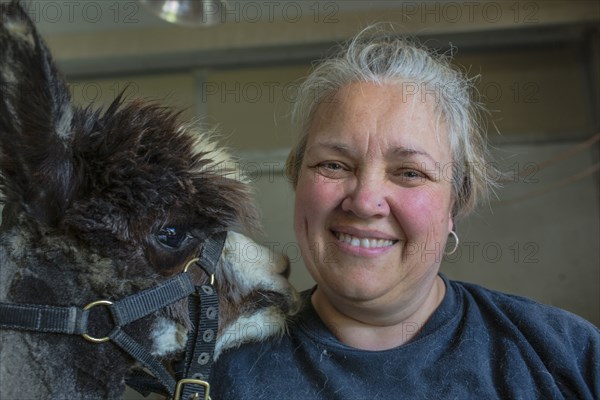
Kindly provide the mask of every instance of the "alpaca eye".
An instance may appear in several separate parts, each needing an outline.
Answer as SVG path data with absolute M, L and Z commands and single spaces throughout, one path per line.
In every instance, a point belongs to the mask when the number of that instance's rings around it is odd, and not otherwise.
M 180 230 L 176 228 L 172 227 L 167 227 L 162 229 L 156 233 L 156 239 L 163 245 L 170 248 L 176 249 L 180 247 L 184 241 L 188 238 L 188 233 L 184 230 Z

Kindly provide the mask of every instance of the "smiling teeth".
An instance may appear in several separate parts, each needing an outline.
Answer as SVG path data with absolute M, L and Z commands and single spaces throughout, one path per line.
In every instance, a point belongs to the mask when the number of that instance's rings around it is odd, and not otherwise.
M 335 232 L 335 235 L 339 240 L 352 246 L 364 248 L 376 248 L 387 247 L 393 245 L 394 241 L 390 240 L 380 239 L 373 239 L 359 238 L 343 233 Z

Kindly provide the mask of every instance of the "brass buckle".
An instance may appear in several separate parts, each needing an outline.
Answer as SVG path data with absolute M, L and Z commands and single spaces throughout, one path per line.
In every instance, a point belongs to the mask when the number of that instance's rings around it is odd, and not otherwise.
M 90 303 L 83 308 L 84 312 L 98 305 L 103 305 L 110 306 L 114 303 L 113 302 L 106 300 L 99 300 Z M 82 333 L 83 338 L 93 343 L 103 343 L 109 341 L 110 339 L 109 337 L 95 338 L 91 336 L 86 333 Z
M 181 400 L 181 395 L 183 390 L 183 386 L 187 384 L 193 384 L 203 386 L 205 390 L 204 400 L 211 400 L 209 395 L 210 391 L 210 384 L 204 380 L 196 379 L 182 379 L 177 382 L 175 393 L 173 400 Z M 199 400 L 199 394 L 196 392 L 192 400 Z

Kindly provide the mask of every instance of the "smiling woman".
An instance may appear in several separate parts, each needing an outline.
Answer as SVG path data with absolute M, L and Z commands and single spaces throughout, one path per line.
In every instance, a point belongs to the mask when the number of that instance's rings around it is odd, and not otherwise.
M 528 398 L 598 398 L 600 394 L 600 331 L 588 322 L 566 312 L 530 300 L 447 279 L 439 271 L 448 235 L 457 237 L 453 227 L 493 188 L 486 153 L 478 103 L 472 95 L 471 81 L 450 66 L 449 61 L 378 27 L 366 30 L 341 49 L 340 53 L 316 67 L 301 87 L 294 112 L 296 127 L 300 130 L 298 143 L 288 158 L 287 171 L 295 190 L 294 228 L 305 265 L 318 285 L 304 293 L 304 307 L 292 320 L 289 333 L 281 339 L 243 346 L 224 354 L 212 373 L 227 380 L 216 395 L 220 399 L 363 399 Z
M 400 84 L 355 83 L 343 87 L 326 103 L 319 107 L 313 118 L 296 188 L 295 228 L 300 247 L 310 251 L 303 253 L 306 266 L 319 286 L 313 295 L 315 307 L 330 328 L 338 326 L 338 336 L 346 343 L 358 348 L 380 350 L 401 345 L 412 337 L 396 333 L 404 329 L 404 320 L 422 325 L 438 305 L 444 295 L 444 286 L 437 274 L 446 238 L 452 227 L 452 182 L 436 173 L 436 165 L 446 165 L 452 162 L 445 125 L 438 126 L 433 103 L 417 96 L 404 93 Z M 347 314 L 338 310 L 352 310 L 353 324 L 344 324 Z M 382 326 L 375 336 L 368 335 L 370 325 Z M 364 335 L 355 335 L 361 327 L 367 328 Z M 377 313 L 373 313 L 374 304 L 379 304 Z M 327 248 L 327 258 L 322 257 Z

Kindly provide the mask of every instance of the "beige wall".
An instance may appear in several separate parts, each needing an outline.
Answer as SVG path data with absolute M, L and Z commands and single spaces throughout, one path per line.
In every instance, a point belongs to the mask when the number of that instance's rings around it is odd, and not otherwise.
M 120 76 L 116 78 L 69 80 L 69 87 L 73 100 L 78 104 L 85 107 L 91 104 L 95 107 L 107 107 L 123 92 L 125 100 L 142 98 L 175 108 L 183 110 L 182 117 L 187 120 L 192 120 L 198 117 L 196 89 L 196 75 L 191 72 Z
M 481 76 L 478 88 L 486 104 L 499 131 L 503 135 L 565 136 L 573 132 L 589 132 L 591 124 L 590 108 L 587 99 L 586 87 L 582 58 L 577 47 L 572 45 L 557 45 L 538 48 L 504 49 L 492 52 L 481 52 L 461 55 L 460 49 L 455 61 L 473 75 L 477 74 Z
M 250 68 L 220 71 L 216 70 L 207 71 L 202 82 L 203 93 L 201 97 L 205 102 L 209 120 L 219 125 L 221 132 L 225 135 L 227 143 L 235 149 L 265 151 L 290 147 L 293 141 L 289 116 L 291 106 L 297 94 L 298 86 L 302 77 L 306 75 L 309 68 L 308 65 L 294 66 Z

